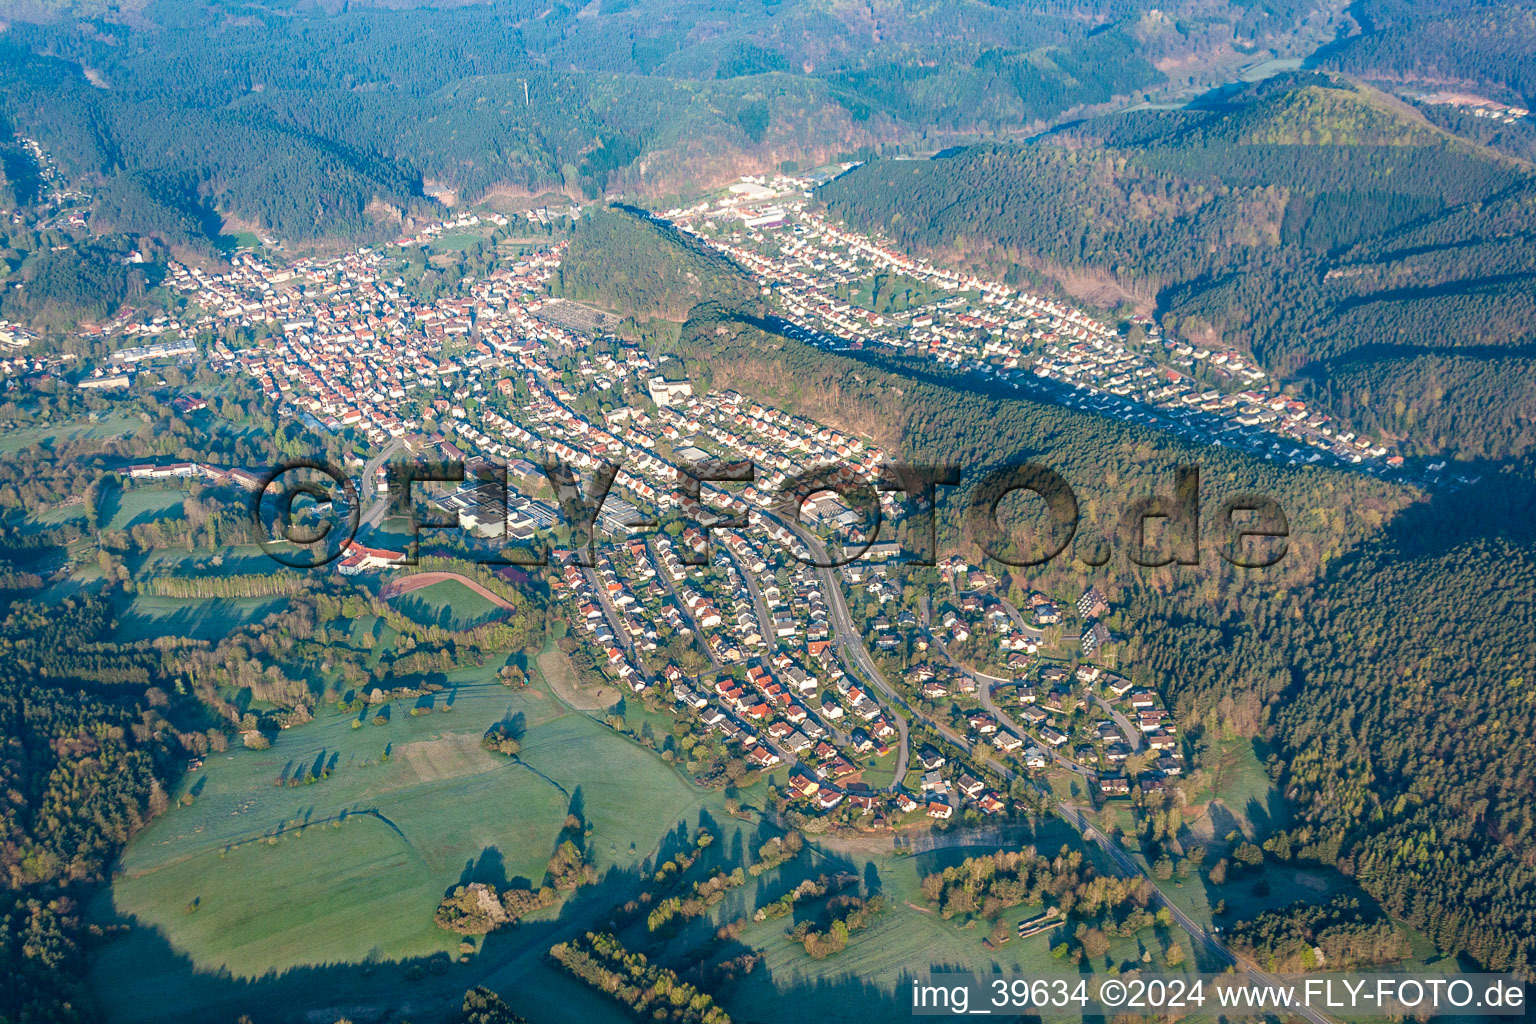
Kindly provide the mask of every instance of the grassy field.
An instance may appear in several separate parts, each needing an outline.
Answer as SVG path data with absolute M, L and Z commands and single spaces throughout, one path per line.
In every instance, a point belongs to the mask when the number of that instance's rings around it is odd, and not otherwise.
M 130 639 L 151 636 L 182 636 L 217 641 L 239 627 L 258 622 L 286 606 L 286 599 L 279 597 L 259 597 L 190 599 L 139 594 L 120 615 L 115 639 Z
M 107 530 L 126 530 L 135 525 L 162 519 L 183 517 L 183 506 L 187 496 L 186 492 L 172 488 L 158 488 L 138 486 L 127 488 L 108 497 L 100 511 L 102 527 Z
M 919 280 L 900 274 L 887 274 L 881 273 L 838 287 L 837 292 L 860 306 L 885 314 L 904 311 L 918 305 L 949 297 L 952 293 L 942 289 L 931 288 Z
M 189 576 L 258 574 L 271 572 L 279 568 L 279 563 L 267 555 L 258 544 L 224 546 L 217 549 L 203 548 L 191 553 L 183 549 L 158 549 L 150 551 L 130 563 L 135 576 Z
M 505 616 L 505 612 L 483 596 L 456 580 L 444 580 L 395 597 L 392 602 L 401 612 L 423 625 L 436 625 L 453 629 L 467 629 Z
M 334 964 L 394 963 L 390 978 L 399 981 L 398 963 L 458 949 L 459 937 L 436 928 L 431 915 L 442 893 L 462 880 L 539 879 L 567 811 L 575 802 L 592 826 L 590 846 L 599 870 L 632 871 L 679 821 L 693 821 L 706 794 L 690 786 L 660 760 L 584 715 L 572 712 L 539 687 L 509 689 L 492 680 L 499 664 L 457 673 L 428 716 L 410 716 L 415 701 L 397 703 L 388 725 L 351 727 L 356 715 L 323 711 L 314 723 L 280 734 L 271 749 L 215 755 L 175 795 L 194 794 L 191 806 L 178 806 L 135 839 L 123 858 L 121 876 L 94 911 L 102 918 L 123 917 L 136 925 L 128 940 L 109 946 L 98 960 L 95 981 L 123 1021 L 206 1020 L 222 999 L 239 1000 L 261 978 L 315 979 Z M 521 765 L 485 752 L 477 744 L 485 729 L 503 719 L 525 728 Z M 528 950 L 514 945 L 478 964 L 483 973 Z M 318 767 L 330 775 L 311 784 L 286 784 Z M 187 992 L 167 1008 L 166 993 Z
M 895 780 L 895 773 L 898 757 L 897 751 L 894 746 L 888 754 L 873 761 L 872 766 L 865 769 L 859 776 L 859 781 L 875 789 L 883 789 L 892 785 Z
M 430 243 L 431 250 L 436 253 L 462 251 L 473 248 L 476 244 L 487 241 L 488 236 L 483 234 L 468 232 L 443 235 Z
M 1191 834 L 1203 840 L 1220 840 L 1235 829 L 1248 838 L 1266 835 L 1289 822 L 1282 796 L 1273 784 L 1261 763 L 1253 741 L 1232 739 L 1223 742 L 1209 765 L 1203 766 L 1208 782 L 1195 796 L 1195 801 L 1186 812 L 1186 822 Z
M 602 711 L 614 705 L 621 697 L 619 688 L 598 686 L 582 687 L 575 668 L 567 655 L 552 645 L 539 653 L 535 661 L 536 671 L 543 681 L 560 699 L 579 710 Z
M 132 416 L 124 414 L 107 416 L 95 422 L 85 419 L 0 431 L 0 453 L 13 453 L 33 444 L 53 445 L 61 441 L 94 440 L 126 436 L 143 427 L 142 421 Z
M 804 875 L 851 869 L 862 878 L 866 891 L 879 891 L 888 905 L 868 930 L 856 934 L 846 950 L 819 962 L 784 937 L 794 921 L 786 919 L 749 924 L 740 941 L 763 953 L 762 965 L 724 992 L 723 1005 L 735 1018 L 768 1024 L 782 1024 L 809 1019 L 850 1022 L 876 1020 L 891 1014 L 907 1015 L 906 994 L 910 979 L 920 971 L 945 969 L 1012 972 L 1033 977 L 1063 977 L 1077 973 L 1079 968 L 1051 956 L 1050 947 L 1061 939 L 1057 929 L 1026 939 L 1015 938 L 991 952 L 981 945 L 990 930 L 988 923 L 945 919 L 923 902 L 919 887 L 922 876 L 999 847 L 998 841 L 973 846 L 960 836 L 949 839 L 957 844 L 910 857 L 848 849 L 841 844 L 827 844 L 839 853 L 821 852 L 797 871 L 766 885 L 756 902 L 775 897 Z M 1012 848 L 1029 843 L 1051 856 L 1064 844 L 1080 848 L 1074 833 L 1052 818 L 1032 834 L 1023 829 L 1018 840 L 1000 844 Z M 1138 961 L 1144 948 L 1160 954 L 1166 943 L 1150 928 L 1133 937 L 1114 940 L 1109 955 L 1112 962 Z M 1017 906 L 1002 917 L 1011 926 L 1042 911 L 1043 906 Z M 1084 966 L 1103 970 L 1104 963 Z
M 71 521 L 79 520 L 83 527 L 85 520 L 85 506 L 81 503 L 56 507 L 40 512 L 29 515 L 27 520 L 28 528 L 58 526 Z

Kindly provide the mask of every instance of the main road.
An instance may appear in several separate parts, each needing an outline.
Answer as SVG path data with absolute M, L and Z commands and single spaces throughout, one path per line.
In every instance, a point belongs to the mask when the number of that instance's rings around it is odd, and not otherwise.
M 822 542 L 790 517 L 786 516 L 778 520 L 797 535 L 810 551 L 822 580 L 837 653 L 856 667 L 866 680 L 889 701 L 915 717 L 914 712 L 885 678 L 865 645 L 861 632 L 855 627 L 842 590 L 842 584 Z M 899 734 L 899 743 L 893 786 L 899 786 L 907 773 L 910 760 L 909 723 L 901 713 L 892 714 Z
M 835 569 L 827 567 L 830 561 L 824 545 L 815 536 L 787 516 L 780 520 L 804 542 L 815 560 L 827 586 L 828 607 L 841 650 L 848 651 L 875 686 L 911 716 L 934 729 L 947 740 L 975 758 L 975 745 L 943 724 L 918 713 L 901 698 L 880 673 L 849 613 Z M 1175 904 L 1158 887 L 1155 880 L 1086 817 L 1079 808 L 1064 802 L 1056 804 L 1057 814 L 1084 837 L 1104 850 L 1111 863 L 1126 876 L 1144 878 L 1151 884 L 1156 902 L 1168 908 L 1171 916 L 1209 956 L 1259 984 L 1278 985 L 1279 981 L 1237 955 Z M 990 767 L 1009 782 L 1022 780 L 1043 795 L 1051 795 L 1038 782 L 993 759 Z M 1311 1008 L 1301 1007 L 1294 1012 L 1313 1024 L 1334 1024 L 1329 1018 Z M 903 752 L 908 748 L 906 723 L 897 715 L 902 734 Z M 980 689 L 985 691 L 988 683 L 978 680 Z M 985 703 L 995 708 L 988 693 Z M 1005 717 L 993 711 L 1002 721 Z
M 405 441 L 393 437 L 379 452 L 365 464 L 362 473 L 359 494 L 361 503 L 367 508 L 360 518 L 360 526 L 376 527 L 383 518 L 389 506 L 388 496 L 377 496 L 375 481 L 377 472 L 389 459 L 402 450 L 408 450 Z
M 1255 985 L 1282 987 L 1281 981 L 1232 951 L 1207 931 L 1168 898 L 1145 871 L 1107 835 L 1089 821 L 1078 807 L 1064 802 L 1056 805 L 1060 816 L 1103 850 L 1117 867 L 1127 875 L 1152 881 L 1156 902 L 1167 908 L 1175 921 L 1213 958 L 1223 967 L 1232 966 L 1237 974 L 1246 978 Z M 1292 1012 L 1315 1024 L 1333 1024 L 1330 1018 L 1309 1007 L 1292 1007 Z

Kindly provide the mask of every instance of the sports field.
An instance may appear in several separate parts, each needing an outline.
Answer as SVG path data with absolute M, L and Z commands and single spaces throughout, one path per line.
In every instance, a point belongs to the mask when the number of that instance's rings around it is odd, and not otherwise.
M 431 241 L 430 248 L 435 253 L 444 253 L 464 251 L 474 248 L 478 244 L 488 241 L 488 235 L 470 232 L 460 232 L 462 233 L 445 234 Z
M 389 598 L 396 608 L 423 625 L 436 625 L 452 629 L 467 629 L 505 616 L 505 610 L 484 595 L 455 579 L 443 579 L 425 586 L 403 592 Z

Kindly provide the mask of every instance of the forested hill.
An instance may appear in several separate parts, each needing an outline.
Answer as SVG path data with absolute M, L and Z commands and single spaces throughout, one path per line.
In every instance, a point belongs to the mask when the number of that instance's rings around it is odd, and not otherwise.
M 1137 498 L 1170 490 L 1176 465 L 1193 464 L 1201 467 L 1201 501 L 1213 515 L 1223 498 L 1236 493 L 1263 493 L 1295 513 L 1286 557 L 1269 570 L 1233 573 L 1210 547 L 1197 570 L 1147 573 L 1134 569 L 1124 579 L 1174 591 L 1189 587 L 1188 595 L 1224 612 L 1240 612 L 1244 600 L 1262 593 L 1292 592 L 1313 582 L 1326 565 L 1356 549 L 1415 496 L 1411 489 L 1357 473 L 1290 469 L 1219 446 L 1200 445 L 1168 432 L 1018 397 L 1010 390 L 989 390 L 986 381 L 935 370 L 927 359 L 872 356 L 857 358 L 829 353 L 778 334 L 751 317 L 708 303 L 693 310 L 677 344 L 699 386 L 732 387 L 781 407 L 878 442 L 889 451 L 918 464 L 962 466 L 963 487 L 940 491 L 939 543 L 958 549 L 973 543 L 959 497 L 986 472 L 1004 463 L 1039 462 L 1062 474 L 1077 493 L 1083 520 L 1081 535 L 1106 537 L 1117 545 L 1120 514 Z M 1083 566 L 1073 559 L 1076 547 L 1039 571 L 1039 587 L 1067 590 L 1081 586 Z
M 1430 90 L 1453 86 L 1494 93 L 1497 98 L 1516 101 L 1528 107 L 1536 105 L 1536 4 L 1528 0 L 1437 0 L 1431 4 L 1418 0 L 1362 0 L 1351 9 L 1367 31 L 1342 41 L 1323 56 L 1325 65 L 1365 77 L 1399 83 L 1421 83 Z
M 670 195 L 786 164 L 808 167 L 889 147 L 921 149 L 1050 123 L 1070 111 L 1226 78 L 1251 44 L 1301 54 L 1332 38 L 1340 0 L 1284 0 L 1259 7 L 1214 0 L 1169 0 L 1155 16 L 1121 0 L 1055 0 L 1042 4 L 889 0 L 869 7 L 798 0 L 720 4 L 710 0 L 609 0 L 468 4 L 249 2 L 242 0 L 29 0 L 6 8 L 10 21 L 0 40 L 0 114 L 42 143 L 71 179 L 113 186 L 118 231 L 194 231 L 215 212 L 288 238 L 387 232 L 396 218 L 428 210 L 425 189 L 451 188 L 462 201 L 499 194 Z M 1173 83 L 1158 64 L 1180 67 Z
M 1136 679 L 1162 688 L 1183 729 L 1194 738 L 1216 725 L 1263 738 L 1280 757 L 1274 768 L 1294 809 L 1291 826 L 1265 843 L 1267 857 L 1338 866 L 1393 913 L 1428 933 L 1443 951 L 1467 954 L 1490 969 L 1528 970 L 1536 954 L 1536 821 L 1529 807 L 1536 776 L 1528 751 L 1536 730 L 1536 696 L 1528 654 L 1536 619 L 1528 596 L 1536 584 L 1536 531 L 1528 512 L 1536 496 L 1536 466 L 1512 465 L 1465 490 L 1415 498 L 1360 474 L 1274 467 L 1219 448 L 1196 449 L 1114 421 L 885 372 L 878 366 L 812 349 L 721 311 L 700 309 L 684 328 L 681 346 L 697 372 L 743 382 L 781 407 L 877 438 L 916 462 L 959 462 L 970 479 L 992 462 L 1029 457 L 1061 471 L 1078 491 L 1086 520 L 1101 520 L 1132 495 L 1157 491 L 1175 460 L 1193 458 L 1202 467 L 1202 488 L 1253 488 L 1278 497 L 1291 514 L 1293 547 L 1281 565 L 1244 580 L 1209 568 L 1150 570 L 1129 566 L 1118 556 L 1101 571 L 1088 570 L 1068 554 L 1028 576 L 1032 585 L 1069 589 L 1095 579 L 1134 625 Z M 970 552 L 952 503 L 942 505 L 940 549 Z
M 1536 683 L 1531 674 L 1530 639 L 1536 629 L 1536 534 L 1529 512 L 1536 497 L 1529 463 L 1405 515 L 1383 542 L 1342 563 L 1323 586 L 1305 629 L 1277 628 L 1269 642 L 1295 654 L 1295 686 L 1274 716 L 1276 734 L 1290 754 L 1286 785 L 1299 810 L 1293 832 L 1274 845 L 1278 853 L 1340 864 L 1392 912 L 1425 931 L 1441 949 L 1463 951 L 1490 968 L 1528 971 L 1536 958 L 1536 825 L 1529 802 L 1536 782 L 1528 751 L 1536 732 Z
M 1307 368 L 1326 379 L 1334 363 L 1436 352 L 1454 363 L 1473 355 L 1504 375 L 1536 340 L 1536 177 L 1529 166 L 1447 134 L 1395 99 L 1343 80 L 1308 74 L 1272 79 L 1206 109 L 1133 113 L 1091 121 L 1033 144 L 973 147 L 937 160 L 872 162 L 819 191 L 832 214 L 907 245 L 1010 275 L 1017 281 L 1052 279 L 1088 302 L 1154 309 L 1175 332 L 1201 343 L 1248 349 L 1282 376 Z M 1468 422 L 1470 433 L 1444 432 L 1448 448 L 1518 453 L 1534 442 L 1527 428 L 1493 446 Z
M 641 211 L 615 206 L 582 218 L 561 263 L 553 288 L 561 297 L 592 303 L 602 308 L 640 320 L 659 318 L 681 322 L 692 306 L 709 299 L 734 304 L 750 301 L 756 291 L 747 275 L 729 259 L 685 237 L 670 226 L 653 220 Z

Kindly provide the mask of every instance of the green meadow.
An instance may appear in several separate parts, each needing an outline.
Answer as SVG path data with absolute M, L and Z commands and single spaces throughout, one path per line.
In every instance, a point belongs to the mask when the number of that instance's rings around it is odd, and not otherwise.
M 170 576 L 245 575 L 272 572 L 280 568 L 280 564 L 269 556 L 258 544 L 225 545 L 217 549 L 200 548 L 195 552 L 174 548 L 155 549 L 144 553 L 131 563 L 135 577 Z
M 1263 765 L 1253 742 L 1241 739 L 1230 739 L 1220 742 L 1209 762 L 1201 767 L 1208 784 L 1194 795 L 1194 802 L 1186 815 L 1186 822 L 1192 834 L 1206 840 L 1221 840 L 1234 829 L 1249 838 L 1267 834 L 1288 824 L 1288 816 L 1281 793 L 1271 780 Z
M 459 581 L 449 579 L 395 597 L 392 603 L 401 611 L 414 620 L 424 625 L 437 625 L 453 629 L 467 629 L 503 617 L 506 613 L 499 607 Z
M 763 953 L 762 966 L 736 984 L 725 1006 L 735 1016 L 764 1024 L 784 1024 L 811 1019 L 865 1021 L 888 1014 L 909 1015 L 908 986 L 918 971 L 942 968 L 1007 972 L 1030 977 L 1061 977 L 1078 969 L 1050 955 L 1051 946 L 1062 939 L 1057 928 L 1025 939 L 1015 937 L 991 952 L 981 945 L 991 929 L 987 921 L 946 920 L 922 902 L 920 878 L 970 856 L 983 855 L 1002 847 L 1014 848 L 1029 843 L 1051 856 L 1065 843 L 1080 849 L 1071 831 L 1053 819 L 1017 842 L 959 845 L 930 853 L 899 857 L 884 855 L 868 858 L 860 870 L 868 883 L 871 864 L 888 907 L 867 930 L 855 934 L 847 950 L 818 961 L 784 936 L 793 922 L 786 919 L 750 924 L 741 939 Z M 1138 961 L 1144 949 L 1160 955 L 1165 944 L 1148 928 L 1136 937 L 1114 939 L 1109 955 L 1115 962 Z M 1043 912 L 1043 905 L 1014 907 L 1003 915 L 1012 933 L 1018 922 Z M 1095 853 L 1089 859 L 1103 864 Z
M 87 418 L 0 431 L 0 453 L 13 453 L 33 444 L 53 445 L 62 441 L 97 440 L 126 436 L 143 427 L 143 422 L 133 415 L 114 414 L 93 421 Z
M 472 248 L 478 244 L 488 240 L 488 236 L 482 233 L 470 232 L 445 234 L 431 241 L 430 248 L 435 253 L 442 253 L 464 251 Z
M 239 1000 L 240 982 L 340 964 L 402 962 L 458 950 L 460 937 L 435 927 L 431 915 L 444 892 L 464 880 L 539 882 L 566 814 L 575 804 L 591 825 L 590 847 L 599 870 L 633 871 L 680 821 L 691 822 L 706 796 L 651 754 L 536 687 L 510 689 L 493 680 L 500 663 L 452 674 L 425 714 L 416 699 L 393 703 L 386 726 L 371 724 L 378 707 L 359 714 L 323 711 L 314 722 L 279 734 L 270 749 L 210 755 L 203 768 L 187 775 L 170 811 L 135 839 L 123 856 L 116 882 L 93 910 L 103 919 L 125 919 L 135 926 L 128 937 L 101 950 L 94 979 L 122 1020 L 208 1019 L 198 997 Z M 483 752 L 478 740 L 492 724 L 506 719 L 525 730 L 518 762 Z M 189 983 L 187 999 L 166 1003 L 166 989 Z M 146 946 L 168 945 L 176 954 L 143 959 Z
M 287 599 L 280 597 L 195 598 L 180 598 L 138 594 L 119 615 L 116 638 L 124 640 L 157 636 L 183 636 L 202 640 L 217 641 L 236 629 L 259 622 L 286 607 Z
M 359 714 L 323 709 L 314 722 L 280 733 L 269 750 L 217 753 L 184 779 L 173 808 L 130 843 L 111 887 L 91 907 L 94 920 L 131 925 L 95 954 L 93 982 L 115 1024 L 218 1021 L 281 1006 L 277 1019 L 444 1019 L 467 987 L 482 983 L 505 993 L 533 1024 L 579 1020 L 617 1024 L 628 1019 L 620 1006 L 553 969 L 543 957 L 549 946 L 603 923 L 614 908 L 646 888 L 639 870 L 672 856 L 701 823 L 717 836 L 700 868 L 746 863 L 774 828 L 725 813 L 723 793 L 698 789 L 649 750 L 560 702 L 537 677 L 530 687 L 504 688 L 493 664 L 453 674 L 432 701 L 396 701 L 385 725 L 372 725 L 377 707 Z M 985 950 L 988 924 L 944 920 L 921 903 L 920 878 L 972 854 L 1032 843 L 1048 854 L 1077 840 L 1063 824 L 1050 819 L 1035 832 L 1022 825 L 996 835 L 941 837 L 929 853 L 897 854 L 889 837 L 809 843 L 801 857 L 749 881 L 706 915 L 667 935 L 648 934 L 643 916 L 619 932 L 624 942 L 681 970 L 722 924 L 744 917 L 807 877 L 848 871 L 885 896 L 888 909 L 847 950 L 818 962 L 784 936 L 794 919 L 756 922 L 710 955 L 761 954 L 759 967 L 717 993 L 732 1018 L 774 1024 L 818 1017 L 864 1021 L 873 1012 L 905 1012 L 905 985 L 914 972 L 931 967 L 1000 968 L 1053 976 L 1078 970 L 1050 956 L 1053 932 Z M 589 848 L 602 879 L 555 908 L 477 941 L 462 964 L 460 937 L 436 928 L 431 915 L 442 894 L 460 881 L 539 880 L 566 813 L 575 807 L 590 825 Z M 478 739 L 498 720 L 523 730 L 518 763 L 482 751 Z M 1161 953 L 1164 937 L 1149 929 L 1112 947 L 1115 964 Z M 356 622 L 353 639 L 379 635 L 383 623 L 371 618 Z M 1039 906 L 1011 910 L 1009 924 L 1039 912 Z M 755 787 L 741 795 L 749 808 L 762 800 Z
M 119 491 L 110 491 L 100 511 L 102 529 L 116 531 L 127 530 L 136 525 L 163 519 L 178 519 L 183 517 L 187 492 L 180 489 L 142 486 L 130 486 Z

